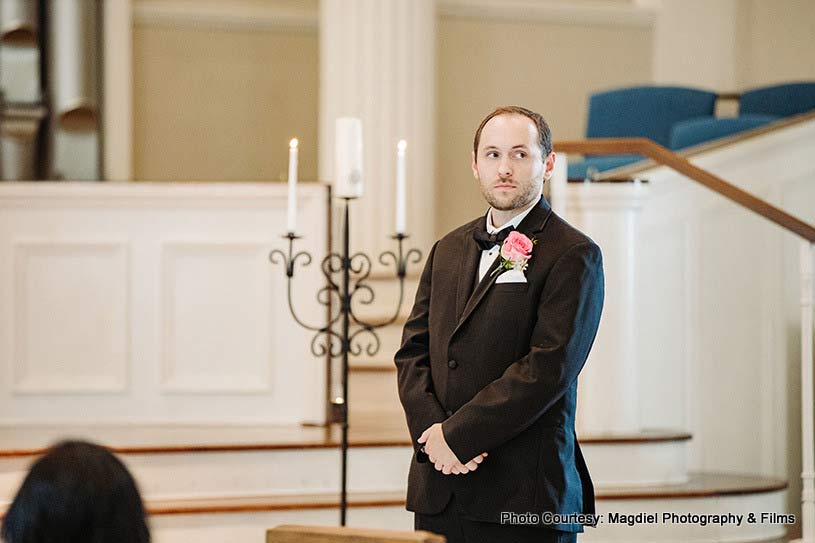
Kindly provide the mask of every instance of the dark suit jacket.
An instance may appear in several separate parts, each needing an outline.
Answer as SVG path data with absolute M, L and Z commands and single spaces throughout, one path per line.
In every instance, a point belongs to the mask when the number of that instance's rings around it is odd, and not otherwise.
M 499 258 L 480 283 L 475 285 L 481 253 L 471 234 L 486 221 L 483 216 L 449 233 L 433 246 L 422 274 L 413 309 L 404 329 L 401 347 L 395 356 L 400 397 L 417 453 L 411 463 L 408 483 L 407 510 L 427 514 L 440 513 L 454 493 L 464 515 L 476 520 L 500 522 L 500 512 L 594 513 L 594 489 L 574 432 L 577 380 L 595 338 L 603 304 L 604 290 L 601 250 L 592 240 L 555 215 L 543 197 L 518 226 L 519 231 L 536 240 L 526 272 L 527 283 L 494 284 L 500 273 L 494 274 Z M 490 454 L 476 471 L 463 475 L 443 475 L 429 462 L 420 462 L 418 438 L 425 429 L 440 421 L 447 444 L 464 464 L 486 450 Z M 582 531 L 582 524 L 556 524 L 550 527 L 567 531 Z

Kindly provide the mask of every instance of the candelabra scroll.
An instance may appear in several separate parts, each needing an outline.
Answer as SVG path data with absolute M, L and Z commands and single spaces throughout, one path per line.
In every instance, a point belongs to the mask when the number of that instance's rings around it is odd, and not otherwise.
M 295 311 L 292 299 L 292 283 L 298 259 L 304 260 L 299 264 L 300 268 L 309 266 L 313 260 L 311 255 L 304 251 L 293 253 L 293 241 L 301 237 L 290 233 L 283 239 L 289 239 L 289 255 L 278 249 L 271 251 L 268 259 L 274 264 L 283 264 L 287 278 L 287 301 L 292 317 L 298 325 L 315 333 L 312 343 L 312 352 L 316 357 L 328 354 L 333 358 L 339 358 L 343 353 L 342 349 L 334 349 L 332 345 L 344 343 L 340 334 L 334 330 L 334 326 L 340 321 L 346 308 L 351 321 L 359 328 L 350 334 L 347 343 L 348 352 L 356 357 L 362 354 L 362 346 L 354 343 L 360 334 L 371 334 L 371 339 L 365 348 L 366 355 L 374 356 L 378 353 L 381 343 L 374 330 L 393 324 L 398 319 L 404 299 L 404 283 L 409 263 L 420 263 L 423 254 L 417 249 L 411 249 L 404 253 L 402 245 L 407 236 L 400 234 L 392 237 L 399 243 L 397 252 L 389 251 L 381 253 L 378 260 L 384 266 L 394 266 L 399 283 L 399 295 L 394 313 L 386 319 L 378 322 L 369 322 L 359 317 L 354 311 L 354 303 L 369 305 L 375 301 L 374 289 L 367 282 L 372 269 L 372 261 L 367 254 L 359 252 L 348 258 L 333 252 L 325 256 L 320 267 L 327 284 L 316 292 L 317 303 L 329 307 L 336 305 L 337 309 L 323 326 L 317 326 L 306 323 Z M 333 278 L 345 270 L 354 277 L 347 296 L 342 293 L 342 286 Z M 333 348 L 327 350 L 324 345 L 317 345 L 317 339 L 324 334 Z M 338 303 L 332 305 L 332 298 Z
M 294 240 L 301 238 L 290 232 L 286 237 L 289 241 L 289 251 L 288 255 L 277 249 L 271 251 L 269 255 L 270 262 L 274 264 L 282 263 L 285 269 L 287 278 L 287 301 L 292 316 L 297 323 L 302 327 L 315 332 L 323 332 L 327 327 L 318 327 L 307 324 L 298 317 L 294 309 L 291 296 L 292 280 L 297 260 L 303 258 L 305 262 L 300 266 L 304 267 L 310 265 L 312 261 L 312 257 L 308 252 L 302 251 L 293 254 L 293 246 Z M 318 291 L 318 301 L 320 301 L 320 294 Z
M 294 241 L 300 238 L 293 233 L 283 237 L 289 240 L 288 255 L 279 250 L 272 250 L 268 259 L 274 264 L 283 263 L 287 278 L 287 300 L 292 317 L 298 325 L 315 333 L 311 342 L 311 353 L 318 357 L 327 356 L 331 359 L 342 358 L 342 396 L 333 401 L 336 417 L 331 422 L 339 422 L 341 429 L 341 460 L 340 525 L 346 526 L 347 496 L 348 404 L 348 357 L 366 354 L 373 357 L 380 351 L 381 341 L 375 330 L 394 323 L 398 319 L 404 299 L 404 285 L 408 264 L 421 262 L 422 254 L 417 248 L 403 252 L 403 244 L 407 236 L 401 233 L 392 237 L 397 241 L 397 252 L 385 251 L 379 257 L 379 262 L 385 266 L 392 260 L 399 283 L 398 301 L 394 314 L 385 320 L 374 323 L 365 321 L 354 313 L 353 304 L 355 300 L 361 305 L 371 305 L 375 299 L 374 289 L 366 282 L 372 271 L 372 260 L 364 252 L 350 253 L 349 198 L 344 198 L 343 248 L 342 254 L 331 252 L 322 260 L 320 267 L 327 283 L 317 291 L 317 302 L 331 309 L 336 298 L 338 309 L 336 313 L 327 315 L 327 323 L 322 326 L 311 326 L 297 316 L 292 299 L 292 282 L 297 260 L 303 258 L 302 267 L 308 266 L 313 258 L 306 252 L 294 253 Z M 334 280 L 337 274 L 341 274 L 341 281 Z M 357 329 L 351 331 L 352 323 Z
M 320 266 L 327 284 L 318 290 L 316 295 L 318 304 L 328 307 L 332 306 L 331 300 L 332 295 L 337 297 L 338 305 L 337 313 L 329 318 L 327 323 L 322 326 L 315 326 L 308 324 L 299 317 L 294 309 L 294 304 L 292 300 L 292 282 L 296 261 L 301 258 L 305 261 L 299 267 L 308 267 L 312 261 L 311 254 L 304 251 L 293 254 L 293 241 L 301 237 L 290 233 L 282 238 L 289 240 L 289 255 L 284 254 L 280 249 L 276 249 L 269 253 L 269 260 L 273 265 L 282 263 L 286 271 L 286 299 L 289 305 L 289 310 L 295 322 L 307 330 L 320 334 L 331 332 L 332 328 L 342 316 L 342 295 L 340 286 L 333 279 L 333 275 L 342 271 L 342 256 L 336 253 L 330 253 L 324 258 Z M 339 261 L 339 267 L 335 267 L 335 261 Z M 323 356 L 325 352 L 319 355 L 312 350 L 316 356 Z M 332 357 L 341 356 L 340 352 Z
M 362 345 L 355 342 L 360 334 L 366 333 L 370 334 L 371 338 L 365 347 L 365 351 L 368 356 L 375 356 L 379 350 L 381 344 L 378 336 L 371 327 L 363 326 L 355 331 L 349 338 L 349 353 L 354 356 L 360 356 L 362 353 Z
M 298 259 L 303 259 L 299 267 L 308 267 L 312 261 L 312 256 L 304 251 L 293 253 L 293 241 L 300 238 L 291 232 L 283 238 L 289 240 L 289 251 L 288 255 L 277 249 L 270 252 L 269 259 L 272 264 L 283 264 L 286 274 L 286 281 L 287 301 L 292 318 L 302 327 L 315 333 L 312 339 L 310 348 L 313 355 L 319 357 L 328 355 L 332 358 L 336 358 L 342 355 L 342 337 L 332 328 L 342 316 L 342 310 L 338 307 L 336 314 L 330 317 L 327 324 L 323 326 L 315 326 L 307 323 L 297 315 L 292 299 L 292 280 Z M 329 254 L 323 260 L 321 267 L 328 284 L 318 290 L 316 296 L 318 303 L 327 307 L 332 308 L 331 299 L 333 295 L 340 297 L 340 288 L 332 279 L 332 260 L 340 256 L 335 254 Z M 317 343 L 321 337 L 325 339 L 324 343 Z
M 422 258 L 422 253 L 418 249 L 412 248 L 403 254 L 403 242 L 407 237 L 405 234 L 399 233 L 391 238 L 398 242 L 398 254 L 391 251 L 383 252 L 379 257 L 379 262 L 384 266 L 388 266 L 388 260 L 392 261 L 399 279 L 399 294 L 396 309 L 391 317 L 378 325 L 385 326 L 394 323 L 399 317 L 404 298 L 404 282 L 407 272 L 407 268 L 408 264 L 413 263 L 418 264 Z
M 349 301 L 352 319 L 358 324 L 365 325 L 353 314 L 353 302 L 355 297 L 360 293 L 367 293 L 367 299 L 358 300 L 358 302 L 364 305 L 369 305 L 374 301 L 375 297 L 373 290 L 370 286 L 365 283 L 370 275 L 372 268 L 372 263 L 370 258 L 365 253 L 356 253 L 350 259 L 349 265 L 351 273 L 355 275 L 354 280 L 354 284 L 349 295 Z M 354 261 L 359 261 L 359 266 L 354 265 Z

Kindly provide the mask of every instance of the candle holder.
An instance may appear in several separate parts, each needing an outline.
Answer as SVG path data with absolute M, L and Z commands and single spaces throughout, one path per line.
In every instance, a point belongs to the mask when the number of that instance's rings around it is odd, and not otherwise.
M 292 282 L 298 260 L 302 259 L 300 266 L 309 266 L 313 260 L 311 254 L 304 251 L 294 252 L 294 241 L 301 238 L 292 232 L 282 237 L 289 240 L 288 254 L 278 249 L 271 251 L 269 258 L 272 264 L 283 264 L 287 280 L 287 300 L 291 314 L 298 325 L 315 333 L 311 342 L 311 353 L 317 357 L 342 358 L 342 397 L 333 401 L 333 409 L 341 428 L 341 461 L 340 526 L 346 526 L 347 502 L 347 480 L 348 420 L 349 402 L 348 393 L 349 355 L 359 356 L 364 352 L 369 356 L 375 356 L 382 345 L 375 330 L 391 324 L 397 320 L 404 300 L 404 283 L 409 263 L 420 263 L 423 254 L 415 247 L 404 252 L 403 243 L 408 236 L 399 232 L 392 237 L 397 243 L 397 252 L 387 251 L 380 254 L 378 260 L 384 266 L 394 265 L 399 284 L 398 301 L 393 315 L 384 321 L 373 323 L 360 318 L 355 313 L 353 307 L 355 298 L 363 305 L 369 305 L 375 300 L 374 289 L 367 282 L 372 269 L 371 257 L 361 251 L 350 255 L 350 232 L 349 209 L 350 197 L 343 197 L 344 207 L 342 253 L 331 252 L 324 257 L 321 263 L 321 269 L 327 284 L 318 290 L 316 296 L 318 303 L 328 308 L 327 322 L 321 326 L 310 325 L 298 317 L 292 302 Z M 337 311 L 332 313 L 333 302 L 337 302 Z M 341 276 L 339 282 L 335 280 L 337 275 Z

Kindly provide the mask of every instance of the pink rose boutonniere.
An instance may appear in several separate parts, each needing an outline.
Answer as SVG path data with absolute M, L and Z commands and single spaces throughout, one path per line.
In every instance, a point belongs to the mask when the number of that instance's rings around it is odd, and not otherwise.
M 526 271 L 533 247 L 537 243 L 537 239 L 531 239 L 525 235 L 517 231 L 511 231 L 501 247 L 500 254 L 501 261 L 498 267 L 493 273 L 497 273 L 501 270 L 518 270 L 522 272 Z

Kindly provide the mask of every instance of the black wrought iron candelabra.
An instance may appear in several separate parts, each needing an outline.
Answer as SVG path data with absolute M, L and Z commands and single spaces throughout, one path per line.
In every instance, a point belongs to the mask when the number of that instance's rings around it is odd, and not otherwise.
M 367 306 L 373 302 L 376 296 L 373 289 L 367 282 L 372 270 L 372 259 L 364 252 L 350 253 L 350 233 L 349 206 L 351 198 L 344 198 L 342 253 L 331 252 L 322 259 L 321 270 L 327 283 L 317 291 L 317 301 L 329 309 L 326 325 L 320 326 L 309 325 L 298 317 L 292 302 L 292 281 L 298 260 L 302 259 L 299 266 L 309 266 L 313 260 L 310 253 L 303 251 L 294 253 L 294 241 L 301 238 L 291 232 L 282 237 L 288 240 L 288 256 L 281 250 L 272 250 L 268 258 L 274 264 L 283 263 L 287 279 L 287 300 L 292 317 L 302 327 L 314 332 L 311 344 L 311 352 L 316 357 L 341 358 L 342 398 L 334 403 L 337 413 L 341 430 L 341 463 L 340 526 L 346 526 L 347 502 L 348 415 L 349 411 L 348 381 L 349 369 L 349 355 L 358 356 L 364 352 L 369 356 L 376 356 L 381 345 L 376 329 L 392 324 L 398 319 L 404 298 L 404 283 L 408 264 L 420 262 L 423 254 L 416 248 L 403 252 L 403 242 L 408 236 L 398 233 L 392 237 L 397 243 L 397 252 L 387 251 L 380 254 L 378 261 L 384 266 L 394 265 L 399 284 L 398 304 L 392 316 L 386 320 L 374 323 L 359 318 L 354 311 L 354 301 Z

